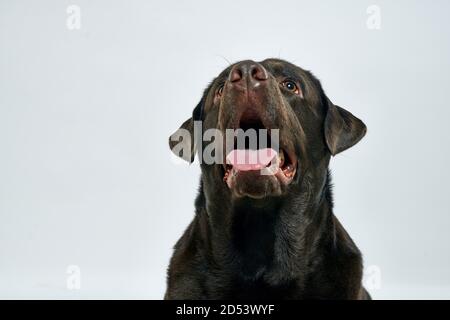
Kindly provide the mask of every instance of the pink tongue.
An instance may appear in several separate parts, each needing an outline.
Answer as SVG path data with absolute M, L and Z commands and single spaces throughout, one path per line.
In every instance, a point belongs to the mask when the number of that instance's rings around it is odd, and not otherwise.
M 274 149 L 268 148 L 257 150 L 233 150 L 226 156 L 227 164 L 232 164 L 234 169 L 241 171 L 260 170 L 267 166 L 276 155 L 277 157 L 277 153 Z

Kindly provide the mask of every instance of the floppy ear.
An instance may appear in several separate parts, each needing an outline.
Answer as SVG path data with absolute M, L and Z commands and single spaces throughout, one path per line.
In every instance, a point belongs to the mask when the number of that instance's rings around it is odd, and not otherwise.
M 363 122 L 348 111 L 340 107 L 335 105 L 327 98 L 328 107 L 324 125 L 324 130 L 326 143 L 330 152 L 333 156 L 353 146 L 363 138 L 367 130 L 366 126 Z
M 202 120 L 203 106 L 203 101 L 199 101 L 201 102 L 195 107 L 191 118 L 187 119 L 176 132 L 172 134 L 169 138 L 169 146 L 172 152 L 177 156 L 191 163 L 194 161 L 195 155 L 197 148 L 197 142 L 195 138 L 194 129 L 194 122 Z

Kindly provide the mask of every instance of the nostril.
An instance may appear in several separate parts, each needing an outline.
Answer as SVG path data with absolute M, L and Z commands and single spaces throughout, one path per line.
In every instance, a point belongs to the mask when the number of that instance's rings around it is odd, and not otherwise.
M 261 66 L 257 65 L 253 65 L 251 69 L 251 74 L 252 78 L 259 81 L 263 81 L 268 79 L 268 76 L 266 70 Z
M 230 76 L 230 81 L 233 82 L 237 82 L 241 80 L 242 78 L 242 70 L 241 72 L 240 68 L 234 68 L 231 73 Z

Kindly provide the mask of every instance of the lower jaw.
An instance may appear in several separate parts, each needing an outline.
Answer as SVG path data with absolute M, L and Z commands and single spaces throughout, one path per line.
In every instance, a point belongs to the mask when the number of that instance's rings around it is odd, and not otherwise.
M 271 176 L 275 177 L 280 185 L 286 186 L 291 183 L 296 173 L 296 169 L 290 172 L 287 176 L 279 166 L 276 170 L 266 170 L 267 168 L 262 170 L 250 171 L 246 171 L 242 172 L 233 170 L 233 169 L 224 177 L 224 181 L 225 181 L 229 189 L 233 189 L 236 185 L 236 177 L 239 173 L 244 174 L 251 172 L 259 172 L 259 175 L 263 176 L 267 176 L 268 179 Z

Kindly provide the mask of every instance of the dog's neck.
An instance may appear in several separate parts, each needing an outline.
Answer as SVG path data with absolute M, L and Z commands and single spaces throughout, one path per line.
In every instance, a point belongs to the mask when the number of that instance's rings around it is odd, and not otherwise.
M 215 260 L 216 265 L 226 264 L 244 279 L 254 280 L 263 278 L 266 282 L 274 285 L 296 279 L 306 274 L 311 258 L 317 259 L 315 253 L 327 238 L 333 234 L 332 210 L 332 203 L 330 187 L 330 177 L 328 173 L 323 179 L 323 183 L 319 186 L 307 186 L 309 179 L 303 179 L 304 188 L 309 191 L 265 202 L 243 199 L 229 203 L 225 202 L 208 201 L 208 195 L 203 195 L 203 188 L 200 189 L 200 194 L 197 200 L 197 207 L 204 205 L 203 223 L 209 226 L 203 230 L 211 234 L 203 239 L 212 239 L 209 245 L 210 254 Z

